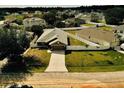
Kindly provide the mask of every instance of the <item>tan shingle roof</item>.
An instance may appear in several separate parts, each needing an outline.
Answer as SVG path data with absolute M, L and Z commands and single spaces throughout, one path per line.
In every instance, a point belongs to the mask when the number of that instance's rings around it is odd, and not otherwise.
M 44 32 L 39 38 L 37 41 L 38 42 L 45 42 L 46 43 L 50 41 L 51 40 L 55 39 L 56 37 L 56 40 L 50 42 L 49 44 L 52 44 L 58 41 L 66 45 L 68 44 L 67 39 L 67 35 L 63 30 L 56 28 L 52 29 L 51 29 L 44 31 Z

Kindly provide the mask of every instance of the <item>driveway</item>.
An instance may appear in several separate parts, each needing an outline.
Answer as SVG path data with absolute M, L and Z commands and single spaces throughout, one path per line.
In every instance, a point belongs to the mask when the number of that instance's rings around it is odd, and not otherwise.
M 67 68 L 66 70 L 65 61 L 65 51 L 52 51 L 52 52 L 49 64 L 46 70 L 44 71 L 47 72 L 68 72 Z

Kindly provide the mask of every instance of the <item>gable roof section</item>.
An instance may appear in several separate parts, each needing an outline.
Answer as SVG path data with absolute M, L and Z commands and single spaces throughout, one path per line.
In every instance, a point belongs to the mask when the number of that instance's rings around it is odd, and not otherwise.
M 50 40 L 51 42 L 48 44 L 50 45 L 58 41 L 66 45 L 68 44 L 67 39 L 67 35 L 63 30 L 56 28 L 52 29 L 44 30 L 44 32 L 39 38 L 36 42 L 39 43 L 39 42 L 43 42 L 48 43 Z M 52 39 L 53 41 L 51 41 Z M 53 40 L 54 39 L 56 40 Z

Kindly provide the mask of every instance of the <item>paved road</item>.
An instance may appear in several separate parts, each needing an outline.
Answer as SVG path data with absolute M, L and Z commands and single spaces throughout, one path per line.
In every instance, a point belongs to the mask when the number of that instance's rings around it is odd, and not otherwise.
M 88 22 L 86 23 L 93 24 L 98 25 L 96 24 L 101 25 L 113 27 L 116 27 L 116 25 L 109 25 L 104 23 L 100 23 L 92 22 Z
M 65 65 L 65 51 L 52 51 L 52 52 L 49 64 L 46 70 L 44 71 L 47 72 L 68 72 Z
M 34 87 L 124 87 L 124 71 L 120 72 L 105 72 L 89 73 L 35 73 L 32 75 L 31 76 L 29 75 L 23 80 L 22 80 L 18 83 L 28 84 L 33 86 Z

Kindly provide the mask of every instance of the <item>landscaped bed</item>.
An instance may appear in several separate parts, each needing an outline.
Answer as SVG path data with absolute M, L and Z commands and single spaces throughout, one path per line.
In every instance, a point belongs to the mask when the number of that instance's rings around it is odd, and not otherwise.
M 66 55 L 66 59 L 65 57 L 67 69 L 70 71 L 68 72 L 100 72 L 104 71 L 102 72 L 117 71 L 124 70 L 124 55 L 112 50 L 108 50 L 110 51 L 88 51 L 80 52 L 82 51 L 67 53 Z
M 31 49 L 24 55 L 26 60 L 27 60 L 27 63 L 25 64 L 29 65 L 29 70 L 32 72 L 44 72 L 44 71 L 48 65 L 49 63 L 50 57 L 50 53 L 47 52 L 47 50 L 33 49 Z

